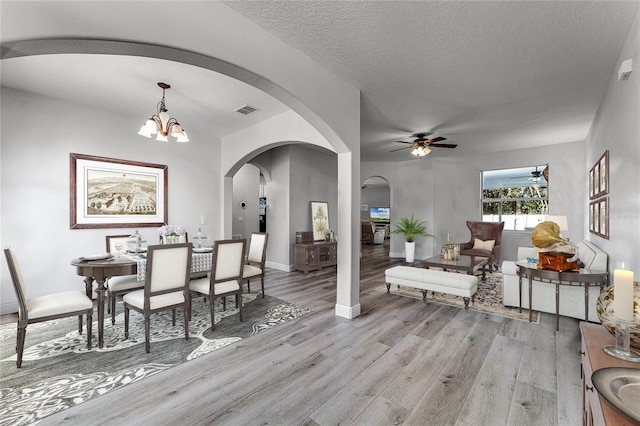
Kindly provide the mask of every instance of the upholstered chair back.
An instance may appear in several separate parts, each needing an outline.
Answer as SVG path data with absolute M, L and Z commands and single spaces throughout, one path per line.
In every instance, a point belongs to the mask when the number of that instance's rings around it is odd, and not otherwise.
M 12 280 L 19 306 L 19 320 L 26 320 L 28 314 L 26 304 L 26 290 L 22 272 L 16 257 L 12 249 L 8 248 L 4 250 L 4 251 Z
M 184 243 L 182 244 L 177 244 L 153 246 L 148 246 L 146 275 L 147 279 L 146 285 L 150 294 L 167 292 L 171 290 L 178 291 L 184 290 L 188 284 L 190 279 L 191 243 Z
M 496 245 L 501 245 L 501 240 L 504 226 L 505 222 L 489 222 L 467 221 L 466 223 L 471 233 L 471 242 L 473 242 L 475 238 L 479 239 L 483 241 L 494 240 Z
M 243 266 L 244 262 L 244 252 L 246 244 L 246 239 L 237 239 L 235 240 L 228 240 L 216 241 L 214 245 L 214 251 L 216 252 L 214 256 L 214 264 L 212 269 L 211 278 L 212 282 L 229 279 L 237 279 L 242 277 Z
M 267 233 L 255 233 L 255 232 L 251 234 L 248 257 L 248 261 L 263 264 L 265 259 L 266 253 L 266 247 L 267 243 L 268 235 Z

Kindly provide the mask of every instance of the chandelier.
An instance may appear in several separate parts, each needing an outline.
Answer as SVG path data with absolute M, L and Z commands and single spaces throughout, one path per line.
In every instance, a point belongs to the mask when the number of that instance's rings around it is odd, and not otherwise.
M 162 98 L 157 105 L 157 113 L 152 116 L 143 124 L 138 133 L 140 135 L 149 138 L 154 134 L 157 134 L 156 139 L 158 141 L 168 142 L 168 135 L 175 137 L 177 142 L 190 142 L 184 130 L 175 118 L 169 116 L 165 103 L 165 90 L 170 88 L 170 85 L 159 81 L 158 86 L 162 88 L 163 92 Z
M 427 146 L 423 144 L 419 143 L 415 143 L 414 148 L 411 152 L 411 154 L 420 158 L 421 158 L 427 155 L 431 152 L 431 149 Z

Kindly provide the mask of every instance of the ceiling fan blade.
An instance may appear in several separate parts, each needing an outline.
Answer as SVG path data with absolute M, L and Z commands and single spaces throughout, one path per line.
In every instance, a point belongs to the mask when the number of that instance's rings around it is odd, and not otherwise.
M 430 145 L 436 142 L 442 141 L 447 139 L 444 137 L 437 137 L 432 139 L 427 140 L 427 144 L 428 142 Z
M 413 144 L 414 142 L 399 141 L 395 141 L 398 143 Z
M 429 144 L 430 147 L 434 147 L 449 148 L 453 148 L 457 147 L 457 144 L 446 144 L 432 143 L 434 144 Z
M 406 149 L 411 148 L 410 146 L 408 147 L 404 147 L 390 151 L 389 150 L 390 154 L 392 152 L 394 152 Z

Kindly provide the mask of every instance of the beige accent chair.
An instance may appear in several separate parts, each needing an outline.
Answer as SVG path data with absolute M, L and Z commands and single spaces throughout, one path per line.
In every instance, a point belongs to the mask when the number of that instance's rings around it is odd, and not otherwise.
M 259 276 L 261 280 L 262 294 L 263 299 L 265 294 L 264 285 L 264 280 L 266 256 L 266 250 L 268 238 L 268 233 L 261 233 L 255 232 L 251 234 L 249 246 L 249 250 L 246 263 L 243 269 L 243 278 L 247 284 L 247 290 L 250 294 L 250 278 L 257 277 Z
M 107 296 L 107 312 L 111 314 L 111 318 L 112 324 L 115 324 L 115 310 L 117 298 L 119 295 L 123 295 L 131 291 L 144 288 L 144 281 L 138 281 L 137 276 L 114 277 L 106 278 L 105 285 L 108 291 Z M 121 243 L 126 250 L 128 235 L 112 235 L 110 236 L 106 236 L 106 250 L 111 254 L 119 253 L 115 246 L 117 243 Z
M 151 314 L 171 309 L 173 324 L 175 326 L 175 308 L 184 308 L 184 318 L 185 340 L 189 339 L 190 300 L 189 295 L 190 269 L 191 265 L 192 247 L 191 243 L 148 246 L 146 272 L 144 289 L 130 292 L 123 297 L 125 321 L 125 339 L 129 338 L 129 311 L 132 309 L 143 314 L 145 326 L 145 352 L 150 353 L 150 318 Z
M 16 346 L 17 358 L 16 362 L 17 368 L 21 368 L 26 334 L 26 329 L 29 324 L 78 315 L 79 325 L 78 333 L 82 335 L 83 322 L 82 315 L 87 315 L 87 348 L 92 349 L 92 324 L 93 302 L 83 291 L 71 291 L 51 294 L 30 299 L 26 299 L 26 292 L 24 280 L 16 257 L 12 249 L 8 248 L 4 250 L 11 277 L 18 302 L 17 342 Z
M 246 239 L 215 240 L 213 249 L 212 268 L 209 277 L 193 280 L 189 287 L 191 291 L 204 295 L 209 299 L 211 315 L 211 329 L 215 331 L 215 315 L 214 311 L 215 299 L 222 298 L 223 302 L 223 309 L 226 309 L 226 296 L 235 295 L 236 307 L 239 311 L 239 318 L 242 322 L 242 287 Z

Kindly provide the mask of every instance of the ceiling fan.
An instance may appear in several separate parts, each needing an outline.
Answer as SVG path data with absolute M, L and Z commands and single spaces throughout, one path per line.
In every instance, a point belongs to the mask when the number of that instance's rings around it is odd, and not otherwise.
M 427 139 L 428 133 L 417 133 L 412 136 L 416 138 L 413 142 L 399 141 L 395 142 L 411 145 L 408 146 L 390 151 L 390 152 L 394 152 L 405 149 L 413 148 L 412 154 L 419 157 L 423 157 L 427 155 L 431 152 L 431 147 L 450 148 L 454 148 L 458 145 L 454 144 L 449 144 L 437 143 L 447 139 L 443 137 L 439 137 Z
M 522 176 L 518 176 L 510 178 L 513 179 L 522 179 L 527 178 L 534 183 L 537 183 L 541 181 L 543 177 L 547 180 L 546 176 L 543 175 L 544 171 L 540 171 L 539 172 L 538 167 L 537 165 L 535 171 L 531 171 L 531 176 L 526 176 L 528 175 Z

